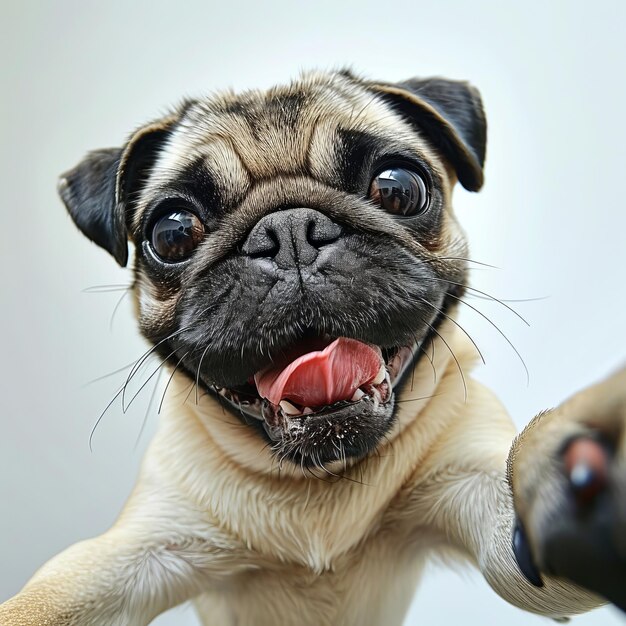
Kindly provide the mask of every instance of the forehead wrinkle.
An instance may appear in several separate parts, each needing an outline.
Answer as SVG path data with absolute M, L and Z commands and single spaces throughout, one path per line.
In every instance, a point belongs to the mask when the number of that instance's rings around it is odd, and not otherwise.
M 263 179 L 286 171 L 301 172 L 306 164 L 306 145 L 302 140 L 300 133 L 293 129 L 285 130 L 274 123 L 269 112 L 255 113 L 249 120 L 233 115 L 240 119 L 230 120 L 238 125 L 236 131 L 229 134 L 231 144 L 246 168 L 255 179 Z
M 250 127 L 244 135 L 230 134 L 229 138 L 249 173 L 258 181 L 282 174 L 300 175 L 311 172 L 311 151 L 315 136 L 321 126 L 332 123 L 338 117 L 352 115 L 355 107 L 353 94 L 341 92 L 326 84 L 312 86 L 303 92 L 303 87 L 296 91 L 293 85 L 285 88 L 272 90 L 267 94 L 267 99 L 298 94 L 302 96 L 297 123 L 294 128 L 287 127 L 281 128 L 272 118 L 272 109 L 263 109 L 263 102 L 254 108 L 257 126 L 254 133 Z M 259 133 L 259 127 L 263 132 Z
M 302 165 L 301 143 L 297 140 L 297 133 L 285 132 L 280 123 L 281 117 L 284 122 L 286 110 L 279 98 L 306 96 L 302 90 L 292 93 L 288 90 L 275 89 L 265 92 L 249 91 L 237 96 L 233 94 L 222 94 L 209 101 L 201 102 L 191 116 L 200 126 L 210 124 L 211 128 L 210 132 L 228 142 L 238 156 L 243 167 L 247 169 L 251 178 L 264 178 L 281 171 L 284 167 L 285 161 L 291 162 L 291 169 L 299 169 Z M 298 113 L 299 102 L 294 102 L 290 112 Z
M 223 92 L 212 97 L 198 100 L 185 111 L 165 144 L 156 164 L 155 171 L 175 173 L 182 167 L 197 159 L 200 150 L 212 137 L 229 141 L 239 156 L 243 166 L 249 168 L 255 177 L 264 178 L 271 174 L 283 171 L 285 156 L 296 162 L 296 169 L 305 165 L 307 142 L 299 141 L 300 133 L 291 129 L 280 128 L 272 119 L 272 112 L 277 113 L 270 105 L 281 98 L 301 97 L 301 117 L 298 126 L 300 131 L 306 131 L 315 119 L 331 116 L 353 116 L 357 107 L 362 107 L 371 94 L 360 86 L 339 76 L 312 72 L 287 86 L 277 86 L 265 92 L 253 90 L 237 95 L 232 92 Z M 258 125 L 262 132 L 254 134 L 253 125 Z M 181 159 L 188 162 L 181 165 Z
M 250 174 L 241 158 L 230 142 L 220 138 L 215 138 L 206 145 L 201 152 L 204 164 L 224 199 L 226 205 L 231 204 L 244 195 L 252 183 Z
M 219 136 L 229 142 L 252 178 L 263 179 L 282 173 L 301 174 L 307 169 L 310 140 L 318 119 L 338 114 L 340 109 L 347 115 L 354 110 L 354 86 L 347 92 L 341 87 L 343 82 L 327 75 L 312 75 L 285 87 L 275 87 L 266 92 L 250 91 L 237 96 L 231 93 L 218 95 L 213 99 L 199 102 L 186 113 L 186 118 L 199 126 L 211 126 L 210 133 Z M 293 125 L 284 124 L 285 118 L 293 118 Z M 292 102 L 292 115 L 286 115 Z

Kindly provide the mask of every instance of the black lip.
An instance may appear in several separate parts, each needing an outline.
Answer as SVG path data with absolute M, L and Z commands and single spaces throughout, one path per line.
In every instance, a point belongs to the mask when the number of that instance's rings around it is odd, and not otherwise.
M 334 410 L 329 409 L 308 415 L 302 418 L 289 418 L 299 422 L 298 438 L 289 438 L 289 432 L 277 425 L 275 432 L 266 420 L 251 416 L 243 410 L 238 410 L 227 400 L 211 389 L 210 394 L 216 398 L 226 410 L 235 415 L 246 425 L 253 427 L 270 446 L 276 455 L 304 468 L 310 468 L 345 459 L 362 458 L 372 451 L 395 421 L 395 394 L 392 389 L 387 400 L 375 407 L 373 401 L 365 399 L 352 403 L 348 403 Z

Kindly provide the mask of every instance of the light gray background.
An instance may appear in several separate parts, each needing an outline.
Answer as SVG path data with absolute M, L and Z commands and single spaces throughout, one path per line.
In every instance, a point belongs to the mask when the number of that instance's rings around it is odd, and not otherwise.
M 234 2 L 4 2 L 1 7 L 0 198 L 2 245 L 0 464 L 0 600 L 16 592 L 41 563 L 74 541 L 102 532 L 112 523 L 131 487 L 143 449 L 155 427 L 155 410 L 149 410 L 145 432 L 134 449 L 150 396 L 151 383 L 124 416 L 117 405 L 103 418 L 90 453 L 87 438 L 96 418 L 122 380 L 123 373 L 84 387 L 86 382 L 135 360 L 146 347 L 136 332 L 128 297 L 123 300 L 110 330 L 111 313 L 123 292 L 84 293 L 92 285 L 128 284 L 131 275 L 76 232 L 55 194 L 56 175 L 76 163 L 87 150 L 121 143 L 130 129 L 159 114 L 177 99 L 226 87 L 264 87 L 291 78 L 302 68 L 328 68 L 349 64 L 369 76 L 389 80 L 436 74 L 472 80 L 483 92 L 490 126 L 485 189 L 477 195 L 457 189 L 456 209 L 472 241 L 472 258 L 500 267 L 473 272 L 474 285 L 502 298 L 548 298 L 513 305 L 532 322 L 529 329 L 502 307 L 479 299 L 469 300 L 498 324 L 524 356 L 531 374 L 528 387 L 519 361 L 497 331 L 468 308 L 462 318 L 484 351 L 488 364 L 476 373 L 504 399 L 518 425 L 619 365 L 626 358 L 624 211 L 624 79 L 626 2 L 379 2 Z M 406 624 L 538 624 L 543 620 L 508 606 L 474 573 L 454 573 L 433 567 L 420 588 Z M 578 625 L 623 624 L 624 620 L 610 608 L 577 619 Z M 179 608 L 156 620 L 161 626 L 198 624 L 190 609 Z

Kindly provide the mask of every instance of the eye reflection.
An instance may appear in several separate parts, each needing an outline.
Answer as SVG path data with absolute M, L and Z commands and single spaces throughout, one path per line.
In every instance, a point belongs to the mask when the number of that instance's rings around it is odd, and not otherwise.
M 152 229 L 151 238 L 151 244 L 156 254 L 164 260 L 172 262 L 181 261 L 190 256 L 205 236 L 204 226 L 200 219 L 192 212 L 185 210 L 178 210 L 165 215 L 156 221 Z
M 370 186 L 369 196 L 373 201 L 378 202 L 384 210 L 394 215 L 409 216 L 416 215 L 426 210 L 428 203 L 428 196 L 427 185 L 421 176 L 413 170 L 406 168 L 396 167 L 384 170 L 374 177 Z

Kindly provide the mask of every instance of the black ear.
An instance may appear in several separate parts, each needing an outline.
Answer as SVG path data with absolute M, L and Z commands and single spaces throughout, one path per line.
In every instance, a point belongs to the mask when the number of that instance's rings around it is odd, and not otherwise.
M 478 90 L 466 82 L 450 80 L 439 78 L 413 79 L 394 84 L 370 83 L 369 86 L 383 95 L 403 115 L 416 125 L 454 166 L 459 180 L 464 187 L 471 191 L 478 191 L 483 183 L 483 170 L 485 158 L 487 126 L 481 98 Z
M 126 225 L 132 208 L 131 195 L 136 193 L 147 172 L 157 158 L 159 151 L 179 116 L 170 116 L 142 128 L 132 135 L 125 147 L 92 151 L 74 168 L 61 176 L 58 186 L 59 193 L 75 224 L 88 238 L 109 252 L 121 266 L 125 266 L 128 260 L 127 231 Z
M 121 147 L 94 151 L 88 154 L 76 167 L 62 175 L 58 184 L 58 191 L 67 209 L 78 228 L 91 240 L 109 252 L 121 266 L 126 266 L 128 255 L 123 206 L 116 206 L 116 194 L 117 174 L 122 153 Z

